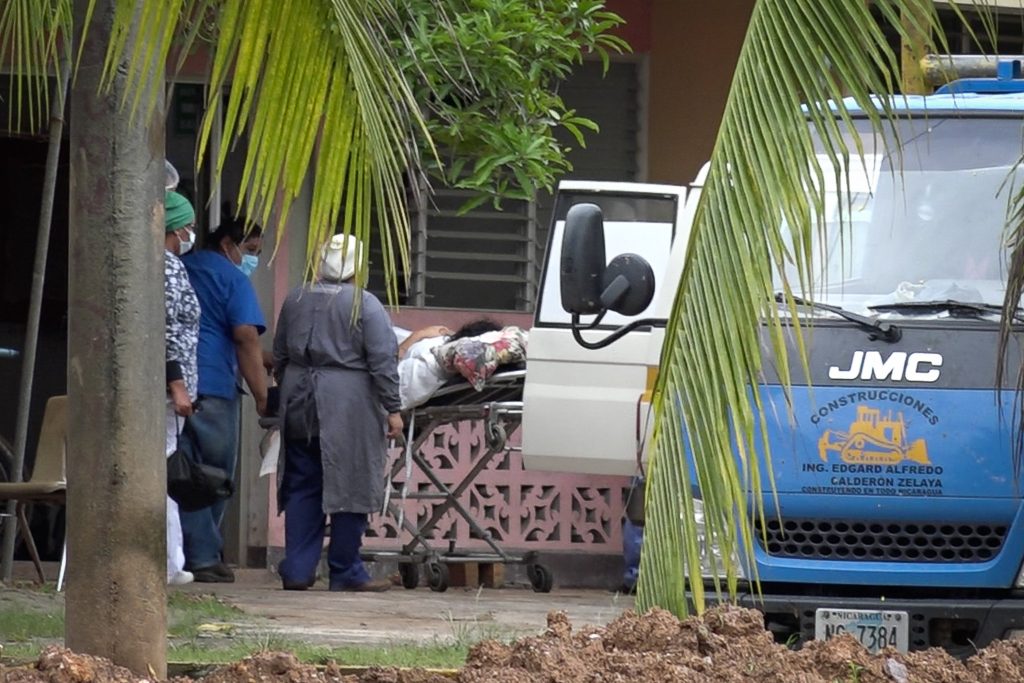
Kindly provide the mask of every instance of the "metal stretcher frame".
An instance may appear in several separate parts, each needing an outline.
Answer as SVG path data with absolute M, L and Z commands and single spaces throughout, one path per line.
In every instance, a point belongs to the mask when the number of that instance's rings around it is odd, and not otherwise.
M 403 585 L 410 589 L 418 587 L 420 577 L 419 566 L 425 565 L 428 585 L 433 591 L 443 592 L 449 585 L 448 564 L 469 563 L 518 564 L 526 566 L 531 585 L 537 592 L 550 592 L 554 575 L 538 561 L 536 553 L 512 554 L 500 547 L 491 534 L 480 526 L 459 498 L 496 456 L 512 450 L 506 439 L 521 424 L 523 411 L 522 394 L 526 370 L 515 369 L 496 372 L 479 392 L 466 382 L 449 383 L 438 390 L 426 404 L 412 409 L 406 414 L 412 443 L 406 446 L 405 455 L 394 462 L 389 477 L 390 487 L 385 510 L 413 538 L 397 551 L 366 551 L 362 559 L 369 561 L 389 560 L 398 562 Z M 439 426 L 462 421 L 483 421 L 486 448 L 477 458 L 470 470 L 459 481 L 449 485 L 439 479 L 421 451 L 422 446 Z M 429 534 L 450 510 L 465 519 L 475 537 L 484 541 L 493 552 L 459 552 L 451 539 L 446 550 L 432 546 Z M 439 501 L 425 521 L 420 523 L 404 514 L 403 501 L 408 499 Z M 395 481 L 404 470 L 407 487 L 413 465 L 428 479 L 430 488 L 409 492 Z

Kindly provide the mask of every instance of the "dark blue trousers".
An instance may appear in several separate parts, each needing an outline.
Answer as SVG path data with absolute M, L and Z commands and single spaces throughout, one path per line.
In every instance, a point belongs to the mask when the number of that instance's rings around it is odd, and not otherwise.
M 286 459 L 281 491 L 285 516 L 285 558 L 279 566 L 279 574 L 284 581 L 298 583 L 312 582 L 322 553 L 326 522 L 322 504 L 323 472 L 319 439 L 286 440 Z M 361 541 L 367 526 L 367 513 L 338 512 L 330 515 L 331 534 L 328 555 L 331 589 L 335 590 L 359 585 L 371 580 L 360 558 Z

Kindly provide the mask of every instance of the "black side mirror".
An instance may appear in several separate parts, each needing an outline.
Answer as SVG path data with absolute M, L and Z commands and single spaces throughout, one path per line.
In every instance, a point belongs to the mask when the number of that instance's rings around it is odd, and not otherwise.
M 601 209 L 593 203 L 575 204 L 567 211 L 560 255 L 560 290 L 563 309 L 572 315 L 573 338 L 584 348 L 596 349 L 605 347 L 634 329 L 663 322 L 655 320 L 635 320 L 597 341 L 589 341 L 583 338 L 581 331 L 596 328 L 609 310 L 627 316 L 637 316 L 649 306 L 654 297 L 655 281 L 653 270 L 649 263 L 639 255 L 628 253 L 619 255 L 606 265 L 603 217 Z M 596 319 L 584 326 L 580 325 L 580 315 L 596 315 Z
M 560 282 L 562 307 L 567 312 L 579 315 L 599 314 L 604 308 L 600 299 L 604 288 L 603 278 L 606 268 L 606 262 L 602 211 L 596 204 L 585 203 L 572 206 L 567 213 L 560 255 Z
M 608 264 L 603 275 L 601 301 L 602 307 L 625 316 L 640 315 L 650 304 L 655 294 L 655 278 L 652 267 L 646 260 L 637 254 L 626 253 L 617 256 Z

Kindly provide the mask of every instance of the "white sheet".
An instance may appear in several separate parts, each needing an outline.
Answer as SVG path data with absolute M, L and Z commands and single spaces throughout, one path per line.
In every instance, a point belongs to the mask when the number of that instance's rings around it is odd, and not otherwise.
M 410 347 L 405 358 L 400 361 L 398 367 L 400 383 L 399 387 L 401 403 L 404 410 L 417 406 L 427 401 L 433 393 L 448 381 L 448 376 L 438 363 L 432 349 L 445 343 L 446 337 L 434 337 L 421 340 Z

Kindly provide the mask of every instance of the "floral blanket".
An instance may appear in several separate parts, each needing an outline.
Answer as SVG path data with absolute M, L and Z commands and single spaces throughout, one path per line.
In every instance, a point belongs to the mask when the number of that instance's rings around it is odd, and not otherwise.
M 500 366 L 525 362 L 528 337 L 527 332 L 518 327 L 510 326 L 498 331 L 486 333 L 477 337 L 461 339 L 449 342 L 432 349 L 440 367 L 450 375 L 460 374 L 478 391 L 482 390 L 486 382 Z

